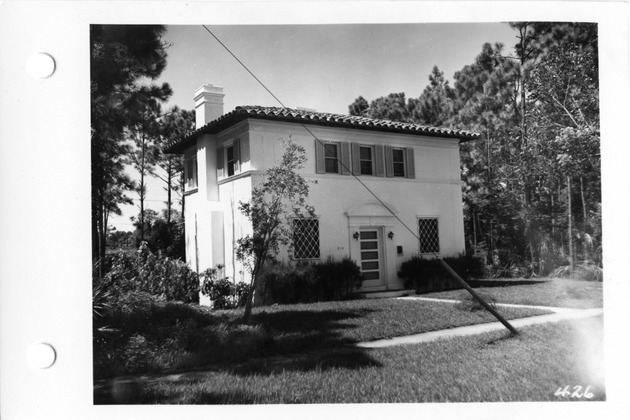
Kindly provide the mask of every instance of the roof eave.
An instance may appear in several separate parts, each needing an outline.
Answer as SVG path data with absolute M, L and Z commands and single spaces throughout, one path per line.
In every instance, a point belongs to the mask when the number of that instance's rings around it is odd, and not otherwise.
M 479 139 L 480 135 L 476 133 L 461 131 L 452 133 L 436 131 L 423 132 L 394 126 L 386 126 L 355 124 L 326 119 L 297 119 L 291 116 L 267 114 L 253 114 L 242 108 L 238 108 L 233 111 L 203 126 L 189 134 L 179 140 L 176 140 L 165 148 L 165 153 L 174 154 L 182 154 L 187 149 L 196 144 L 196 140 L 199 135 L 210 133 L 217 133 L 230 126 L 249 118 L 272 121 L 287 122 L 297 124 L 314 125 L 371 131 L 389 132 L 421 136 L 425 136 L 458 139 L 460 144 L 466 142 Z

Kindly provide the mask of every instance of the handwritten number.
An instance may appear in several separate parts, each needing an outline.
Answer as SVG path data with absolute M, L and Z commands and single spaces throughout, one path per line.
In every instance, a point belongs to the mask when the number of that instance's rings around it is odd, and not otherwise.
M 566 386 L 563 391 L 562 387 L 558 388 L 558 389 L 555 394 L 555 396 L 566 397 L 569 395 L 570 395 L 569 386 Z
M 592 386 L 588 386 L 584 389 L 583 386 L 578 385 L 573 387 L 573 392 L 570 391 L 571 386 L 565 386 L 563 389 L 562 387 L 558 388 L 554 395 L 558 397 L 583 398 L 582 397 L 589 399 L 593 398 L 594 394 L 590 391 Z M 582 392 L 583 388 L 585 392 Z
M 588 398 L 589 399 L 593 397 L 593 393 L 591 392 L 590 391 L 590 384 L 586 389 L 584 393 L 584 397 Z

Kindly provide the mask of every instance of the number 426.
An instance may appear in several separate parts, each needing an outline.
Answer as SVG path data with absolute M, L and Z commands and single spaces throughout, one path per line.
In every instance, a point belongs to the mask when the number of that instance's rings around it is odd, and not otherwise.
M 583 397 L 589 399 L 593 397 L 593 393 L 590 391 L 591 385 L 587 386 L 583 393 L 582 391 L 583 387 L 578 385 L 573 387 L 573 391 L 570 390 L 570 386 L 561 387 L 556 391 L 554 395 L 560 397 L 581 398 Z

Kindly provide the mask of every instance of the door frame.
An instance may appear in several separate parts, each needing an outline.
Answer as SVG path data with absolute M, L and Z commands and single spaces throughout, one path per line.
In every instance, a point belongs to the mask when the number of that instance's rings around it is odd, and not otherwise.
M 385 291 L 389 289 L 387 276 L 387 271 L 386 244 L 384 240 L 384 233 L 385 229 L 384 226 L 369 226 L 360 226 L 358 229 L 359 235 L 362 232 L 368 232 L 372 231 L 377 233 L 377 238 L 376 238 L 378 247 L 377 250 L 378 254 L 379 272 L 379 284 L 370 286 L 362 286 L 361 289 L 366 290 L 380 290 L 384 287 Z M 362 271 L 361 267 L 363 260 L 360 253 L 365 251 L 361 249 L 361 238 L 355 241 L 358 245 L 359 256 L 358 263 L 359 267 Z

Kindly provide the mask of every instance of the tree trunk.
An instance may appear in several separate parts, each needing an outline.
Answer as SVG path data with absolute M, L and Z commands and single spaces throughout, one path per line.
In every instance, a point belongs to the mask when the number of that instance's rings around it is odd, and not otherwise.
M 586 226 L 587 218 L 587 214 L 586 203 L 585 199 L 584 190 L 583 177 L 580 177 L 580 188 L 582 205 L 583 215 L 583 222 Z
M 475 252 L 477 252 L 477 234 L 476 219 L 476 215 L 474 209 L 472 212 L 472 217 L 471 219 L 473 227 L 473 241 Z
M 100 228 L 99 230 L 101 215 L 100 211 L 101 205 L 101 200 L 97 197 L 98 198 L 92 201 L 92 256 L 93 264 L 96 264 L 98 269 L 98 277 L 101 278 L 103 274 L 101 265 L 100 260 Z
M 242 320 L 242 323 L 246 324 L 249 323 L 253 305 L 254 295 L 258 278 L 259 273 L 263 263 L 257 261 L 252 271 L 252 275 L 251 288 L 249 292 L 247 297 L 245 309 Z
M 167 225 L 170 226 L 171 218 L 172 196 L 172 185 L 171 187 L 172 179 L 172 160 L 170 159 L 167 161 L 169 162 L 167 168 L 168 168 L 167 175 Z
M 144 188 L 145 150 L 145 135 L 143 130 L 141 135 L 142 137 L 141 145 L 142 143 L 141 155 L 140 178 L 139 192 L 140 202 L 140 224 L 139 228 L 140 232 L 140 242 L 144 241 Z
M 554 199 L 553 190 L 552 192 L 550 188 L 550 205 L 551 225 L 551 235 L 552 241 L 555 236 L 555 214 Z
M 184 172 L 183 170 L 180 179 L 180 183 L 181 199 L 182 197 L 181 204 L 181 214 L 182 220 L 185 220 L 185 185 Z
M 571 272 L 573 272 L 574 268 L 573 242 L 572 237 L 572 218 L 571 195 L 571 179 L 567 175 L 567 205 L 568 227 L 568 232 L 569 254 L 569 261 Z
M 580 192 L 582 205 L 583 215 L 583 220 L 582 224 L 583 228 L 583 233 L 586 233 L 587 217 L 587 213 L 585 197 L 584 192 L 583 177 L 580 177 Z M 589 259 L 588 254 L 588 243 L 584 238 L 582 241 L 583 256 L 583 260 L 586 261 Z
M 102 268 L 102 264 L 104 263 L 106 254 L 105 250 L 106 248 L 106 239 L 107 227 L 106 212 L 103 204 L 101 212 L 99 239 L 99 258 L 100 260 L 99 264 Z M 104 272 L 101 267 L 101 273 Z

